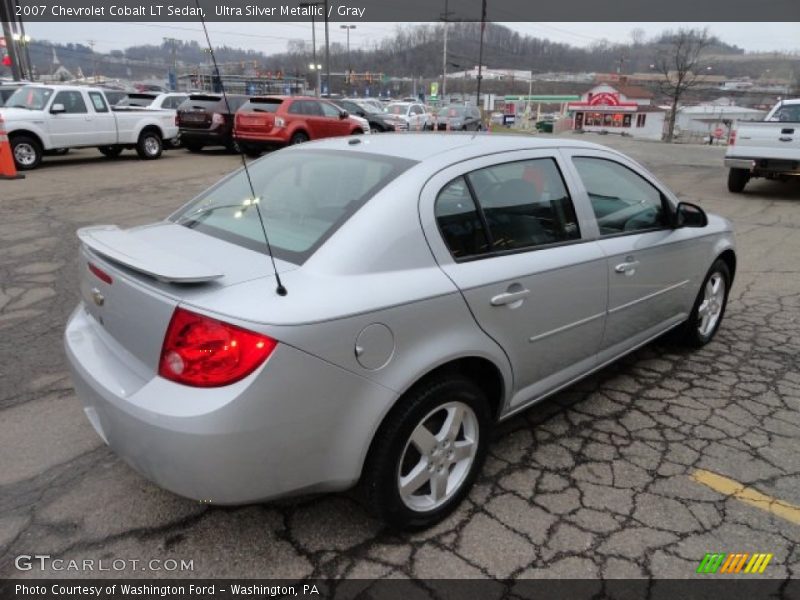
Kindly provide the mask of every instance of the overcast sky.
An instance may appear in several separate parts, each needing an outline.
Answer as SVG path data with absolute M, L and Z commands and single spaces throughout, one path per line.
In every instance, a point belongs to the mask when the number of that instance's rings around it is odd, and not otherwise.
M 579 46 L 585 46 L 604 38 L 612 42 L 630 42 L 630 33 L 636 27 L 643 29 L 648 39 L 667 29 L 683 26 L 700 27 L 708 26 L 712 33 L 728 43 L 735 44 L 749 51 L 800 51 L 800 23 L 569 23 L 503 23 L 509 27 L 522 33 Z M 64 43 L 84 43 L 94 39 L 96 50 L 104 52 L 142 43 L 160 44 L 164 36 L 204 43 L 200 25 L 190 22 L 168 23 L 37 23 L 26 23 L 27 33 L 35 38 Z M 213 44 L 253 49 L 269 54 L 284 51 L 289 39 L 303 39 L 310 42 L 311 24 L 307 21 L 296 23 L 253 23 L 213 22 L 208 25 Z M 351 31 L 350 43 L 352 48 L 364 47 L 393 34 L 396 28 L 411 24 L 379 23 L 358 23 L 356 29 Z M 345 43 L 345 32 L 339 29 L 339 24 L 333 23 L 330 27 L 330 41 Z M 317 23 L 317 43 L 322 44 L 322 25 Z

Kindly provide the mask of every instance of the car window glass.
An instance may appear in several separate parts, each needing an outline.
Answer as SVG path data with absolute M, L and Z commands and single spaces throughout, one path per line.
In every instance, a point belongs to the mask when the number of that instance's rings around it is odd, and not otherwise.
M 89 92 L 90 99 L 96 112 L 101 113 L 108 112 L 108 108 L 104 99 L 101 93 L 97 92 Z
M 469 179 L 475 189 L 477 200 L 485 216 L 489 229 L 493 250 L 513 250 L 579 239 L 580 233 L 574 208 L 554 159 L 547 158 L 507 163 L 486 168 L 469 174 Z
M 381 188 L 414 163 L 408 160 L 369 154 L 306 150 L 272 154 L 251 167 L 248 175 L 241 170 L 205 193 L 170 218 L 181 224 L 261 252 L 265 251 L 264 236 L 260 219 L 250 192 L 250 180 L 256 193 L 260 213 L 269 225 L 269 235 L 272 248 L 277 257 L 299 264 L 303 262 L 365 202 Z
M 76 91 L 60 91 L 54 99 L 53 104 L 63 104 L 65 108 L 65 113 L 88 113 L 87 108 L 81 93 Z
M 435 205 L 435 214 L 439 228 L 446 244 L 453 257 L 458 258 L 473 256 L 487 252 L 489 248 L 489 244 L 484 227 L 466 183 L 463 177 L 459 177 L 451 182 L 441 190 L 437 197 Z
M 339 118 L 340 113 L 340 109 L 333 106 L 324 102 L 318 104 L 322 107 L 323 114 L 325 117 L 334 118 Z
M 643 178 L 628 168 L 612 160 L 586 157 L 575 157 L 573 161 L 589 196 L 601 235 L 611 235 L 635 231 L 664 227 L 666 223 L 664 204 L 661 192 Z

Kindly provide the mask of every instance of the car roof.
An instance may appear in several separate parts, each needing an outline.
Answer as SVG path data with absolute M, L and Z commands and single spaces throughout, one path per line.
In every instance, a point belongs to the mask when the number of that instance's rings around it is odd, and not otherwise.
M 600 149 L 616 152 L 606 147 L 592 143 L 563 138 L 542 138 L 534 136 L 452 132 L 447 134 L 427 133 L 405 133 L 393 135 L 375 135 L 357 139 L 359 143 L 352 143 L 352 138 L 331 138 L 315 142 L 304 146 L 317 148 L 355 151 L 420 161 L 443 155 L 457 150 L 459 155 L 458 160 L 466 160 L 500 152 L 531 149 L 568 148 Z

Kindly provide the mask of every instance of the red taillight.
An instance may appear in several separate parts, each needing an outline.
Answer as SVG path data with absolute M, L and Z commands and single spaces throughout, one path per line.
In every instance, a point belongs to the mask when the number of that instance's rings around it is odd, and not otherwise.
M 107 273 L 92 263 L 87 263 L 89 271 L 102 281 L 110 285 L 113 283 L 112 277 Z
M 179 126 L 180 124 L 180 118 L 179 114 L 176 113 L 175 118 L 175 126 Z
M 174 313 L 166 333 L 159 364 L 159 375 L 173 381 L 194 387 L 216 387 L 231 384 L 247 376 L 263 363 L 277 345 L 276 341 L 266 336 L 237 327 L 178 307 Z
M 731 130 L 728 143 L 731 146 L 735 144 L 736 138 L 736 130 Z

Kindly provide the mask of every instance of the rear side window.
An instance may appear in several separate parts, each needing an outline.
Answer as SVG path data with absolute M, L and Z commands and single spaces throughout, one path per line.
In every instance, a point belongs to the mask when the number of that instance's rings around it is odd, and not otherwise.
M 506 163 L 474 171 L 455 180 L 440 192 L 435 209 L 437 221 L 452 255 L 459 258 L 481 254 L 520 250 L 581 239 L 575 210 L 555 161 L 549 158 Z M 468 182 L 467 188 L 481 224 L 477 242 L 470 245 L 463 238 L 468 226 L 478 232 L 473 215 L 462 215 L 462 222 L 454 228 L 452 214 L 451 186 L 461 180 Z M 485 244 L 481 241 L 481 235 L 488 238 Z M 460 203 L 468 207 L 465 200 Z
M 459 177 L 451 182 L 441 190 L 437 198 L 435 206 L 435 215 L 441 232 L 449 249 L 455 258 L 462 258 L 484 253 L 489 250 L 489 241 L 483 224 L 472 196 L 463 177 Z
M 309 257 L 376 192 L 415 163 L 409 160 L 371 154 L 310 149 L 269 155 L 251 166 L 250 173 L 256 194 L 253 199 L 244 171 L 239 171 L 205 193 L 170 218 L 174 221 L 185 226 L 257 251 L 267 252 L 257 209 L 261 211 L 275 256 L 300 265 Z
M 98 92 L 89 92 L 90 99 L 96 112 L 101 113 L 108 112 L 108 108 L 102 94 Z
M 278 108 L 283 104 L 283 100 L 279 98 L 252 98 L 242 106 L 242 111 L 264 112 L 273 113 L 277 112 Z

